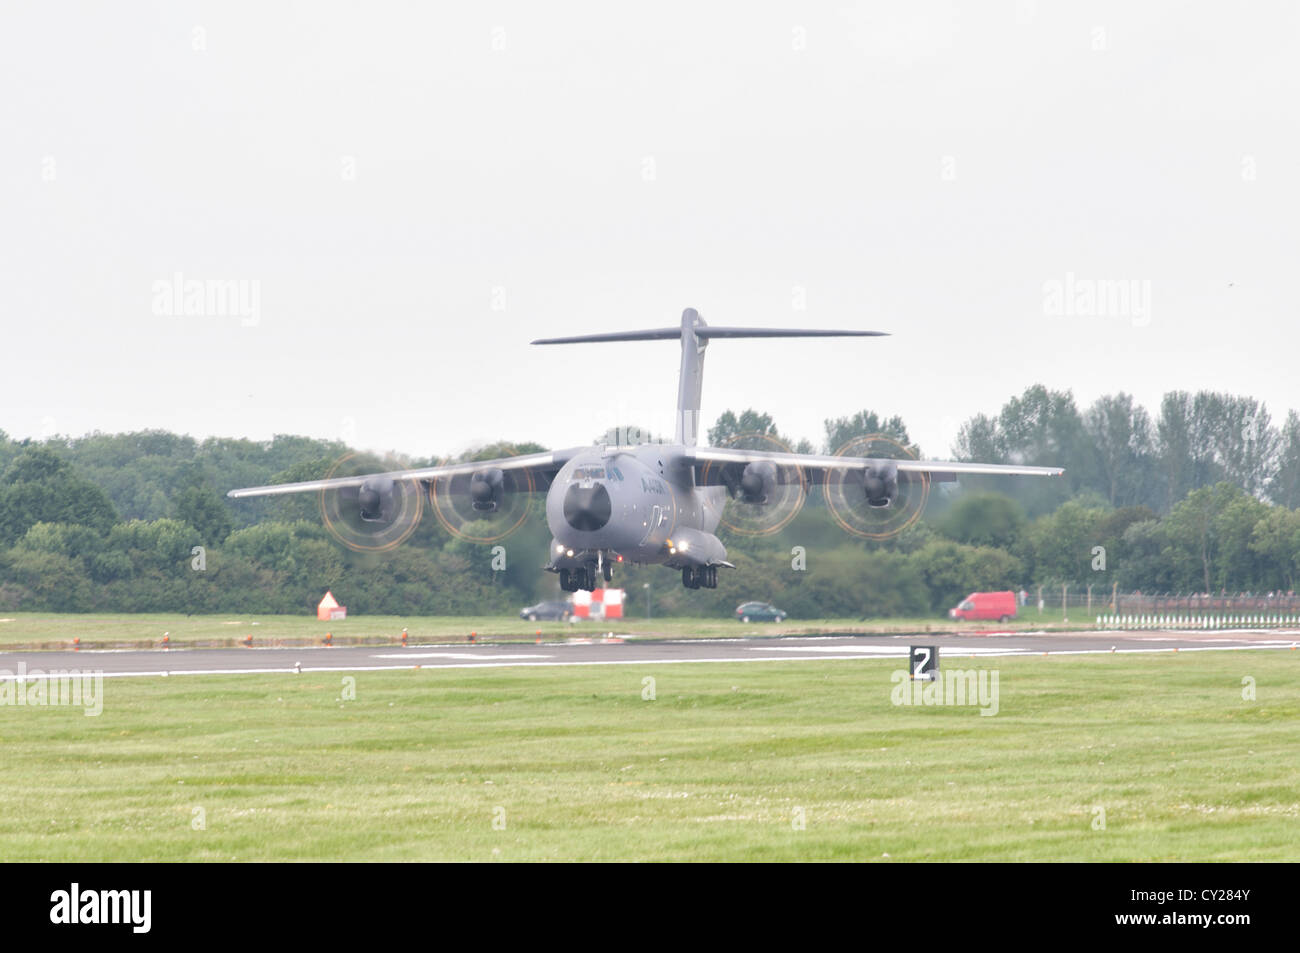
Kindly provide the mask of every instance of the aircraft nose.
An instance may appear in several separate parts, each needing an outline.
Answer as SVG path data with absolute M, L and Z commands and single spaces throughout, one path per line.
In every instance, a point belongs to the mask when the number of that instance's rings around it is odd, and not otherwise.
M 604 485 L 598 484 L 586 487 L 575 484 L 569 486 L 564 498 L 563 508 L 564 518 L 571 527 L 580 531 L 589 532 L 599 530 L 608 523 L 612 510 L 610 496 Z

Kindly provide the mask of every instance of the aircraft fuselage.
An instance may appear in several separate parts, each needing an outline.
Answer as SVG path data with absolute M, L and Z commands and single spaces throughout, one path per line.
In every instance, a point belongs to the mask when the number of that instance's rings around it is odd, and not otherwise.
M 631 447 L 591 447 L 575 451 L 553 480 L 546 497 L 546 516 L 553 537 L 547 569 L 580 574 L 589 571 L 603 576 L 608 563 L 621 561 L 642 564 L 661 564 L 690 570 L 726 564 L 726 550 L 715 534 L 725 501 L 724 486 L 696 487 L 693 467 L 683 460 L 682 446 L 646 444 Z

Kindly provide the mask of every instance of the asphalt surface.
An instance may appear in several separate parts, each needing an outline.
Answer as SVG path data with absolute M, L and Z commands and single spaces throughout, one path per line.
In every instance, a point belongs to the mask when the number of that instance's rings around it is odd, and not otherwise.
M 884 636 L 762 637 L 660 641 L 593 638 L 535 644 L 488 644 L 282 648 L 99 650 L 44 652 L 0 652 L 0 679 L 39 677 L 40 672 L 92 671 L 118 677 L 200 674 L 241 674 L 263 672 L 362 671 L 390 669 L 741 662 L 907 658 L 909 645 L 938 645 L 941 658 L 955 658 L 1110 653 L 1292 649 L 1300 639 L 1300 629 L 1286 630 L 1217 632 L 1196 631 L 1106 632 L 1055 634 L 997 633 L 950 635 L 905 634 Z

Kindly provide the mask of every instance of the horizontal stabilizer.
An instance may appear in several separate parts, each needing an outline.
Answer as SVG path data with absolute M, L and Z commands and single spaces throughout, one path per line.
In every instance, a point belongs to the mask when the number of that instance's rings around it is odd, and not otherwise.
M 530 344 L 543 345 L 600 342 L 617 342 L 651 340 L 680 340 L 682 332 L 680 326 L 636 331 L 600 333 L 534 340 Z
M 699 340 L 753 338 L 837 337 L 846 336 L 888 336 L 888 332 L 872 331 L 788 328 L 720 327 L 701 325 L 693 330 Z M 532 344 L 536 345 L 657 340 L 680 340 L 683 331 L 677 327 L 633 331 L 600 333 L 534 340 Z
M 871 331 L 792 328 L 718 327 L 708 325 L 694 308 L 683 310 L 681 326 L 627 331 L 607 332 L 533 340 L 534 345 L 663 340 L 678 340 L 681 345 L 681 362 L 679 376 L 675 442 L 689 446 L 695 445 L 698 436 L 704 355 L 709 341 L 715 339 L 742 339 L 813 338 L 886 336 L 887 332 Z
M 723 338 L 779 338 L 812 337 L 869 336 L 888 336 L 889 332 L 850 330 L 730 327 L 704 326 L 696 329 L 695 333 L 698 338 L 705 340 Z

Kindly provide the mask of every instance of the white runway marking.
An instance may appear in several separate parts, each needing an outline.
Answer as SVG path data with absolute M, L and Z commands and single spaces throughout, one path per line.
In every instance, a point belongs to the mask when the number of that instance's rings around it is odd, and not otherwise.
M 835 654 L 850 653 L 864 657 L 889 658 L 905 657 L 909 654 L 906 647 L 876 646 L 747 646 L 751 651 L 766 652 L 819 653 Z M 941 653 L 965 655 L 987 655 L 1034 654 L 1042 650 L 1020 649 L 1003 649 L 978 646 L 957 648 L 940 646 Z M 855 657 L 851 655 L 843 657 Z
M 771 646 L 747 646 L 748 651 L 759 652 L 777 652 L 797 654 L 802 657 L 815 658 L 819 655 L 808 653 L 821 653 L 825 656 L 848 658 L 886 658 L 907 657 L 908 649 L 901 647 L 875 646 L 854 646 L 832 647 L 807 646 L 799 647 Z
M 441 658 L 474 661 L 493 661 L 519 659 L 543 659 L 553 657 L 546 654 L 495 654 L 464 652 L 435 652 L 409 653 L 377 654 L 370 656 L 377 659 L 408 659 Z

